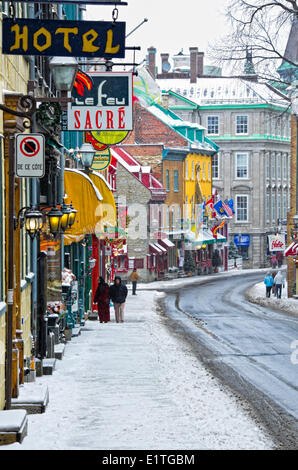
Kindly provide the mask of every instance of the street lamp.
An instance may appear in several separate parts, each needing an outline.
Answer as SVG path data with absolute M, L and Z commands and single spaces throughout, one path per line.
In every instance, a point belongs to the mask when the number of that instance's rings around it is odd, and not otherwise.
M 24 213 L 24 219 L 26 231 L 29 235 L 32 240 L 33 240 L 42 229 L 43 227 L 43 214 L 38 210 L 34 207 L 33 207 L 29 209 Z
M 67 230 L 70 225 L 69 222 L 70 215 L 72 214 L 72 210 L 69 205 L 66 205 L 64 201 L 63 204 L 61 208 L 62 215 L 61 220 L 61 228 L 64 233 L 66 229 Z
M 47 215 L 50 229 L 50 232 L 55 236 L 57 235 L 60 230 L 61 226 L 61 221 L 63 214 L 57 207 L 53 207 L 46 215 Z
M 73 207 L 72 202 L 69 207 L 70 207 L 71 213 L 70 212 L 69 217 L 68 224 L 70 228 L 73 224 L 74 224 L 77 212 L 77 210 Z
M 53 57 L 49 64 L 57 90 L 66 92 L 71 91 L 75 80 L 76 74 L 78 70 L 78 63 L 74 57 Z
M 19 225 L 21 229 L 25 226 L 26 231 L 29 236 L 33 240 L 42 229 L 43 227 L 43 215 L 35 206 L 25 207 L 21 208 L 15 220 L 14 229 Z
M 96 151 L 90 143 L 84 143 L 81 147 L 79 151 L 79 152 L 81 155 L 81 162 L 85 169 L 90 169 L 93 163 L 93 161 Z

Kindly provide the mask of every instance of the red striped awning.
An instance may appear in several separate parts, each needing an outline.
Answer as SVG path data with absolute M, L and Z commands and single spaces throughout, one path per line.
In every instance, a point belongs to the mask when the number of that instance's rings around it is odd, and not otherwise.
M 294 242 L 292 243 L 291 243 L 285 251 L 285 256 L 294 256 L 298 255 L 298 243 Z

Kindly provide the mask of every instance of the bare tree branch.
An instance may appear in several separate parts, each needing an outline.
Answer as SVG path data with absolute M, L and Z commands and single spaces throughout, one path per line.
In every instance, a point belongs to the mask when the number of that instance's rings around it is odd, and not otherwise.
M 209 48 L 208 55 L 219 65 L 229 62 L 231 66 L 236 67 L 245 62 L 247 57 L 247 50 L 251 52 L 256 73 L 260 77 L 269 77 L 271 74 L 271 79 L 277 80 L 281 80 L 279 76 L 276 72 L 276 68 L 282 63 L 286 63 L 293 67 L 297 67 L 297 63 L 292 57 L 288 57 L 285 52 L 285 42 L 287 38 L 294 19 L 298 19 L 298 0 L 231 0 L 226 11 L 226 16 L 231 26 L 231 32 L 228 36 L 221 38 Z

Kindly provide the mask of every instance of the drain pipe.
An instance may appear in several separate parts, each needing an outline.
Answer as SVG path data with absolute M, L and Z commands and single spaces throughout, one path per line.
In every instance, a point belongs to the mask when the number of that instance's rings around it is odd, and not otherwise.
M 37 244 L 38 242 L 38 238 L 34 238 L 32 242 L 31 259 L 31 270 L 35 275 L 32 284 L 32 300 L 33 312 L 36 311 L 37 305 L 37 262 L 38 248 Z M 35 178 L 31 178 L 31 202 L 35 207 L 38 202 L 38 198 L 37 181 Z M 28 56 L 29 64 L 29 76 L 31 81 L 35 81 L 35 59 L 33 55 Z M 34 18 L 34 4 L 29 2 L 28 7 L 28 18 Z M 37 129 L 36 128 L 36 121 L 35 116 L 33 116 L 32 125 L 32 132 L 35 133 Z M 36 315 L 32 315 L 32 325 L 36 336 L 36 331 L 37 325 L 34 325 L 33 322 Z

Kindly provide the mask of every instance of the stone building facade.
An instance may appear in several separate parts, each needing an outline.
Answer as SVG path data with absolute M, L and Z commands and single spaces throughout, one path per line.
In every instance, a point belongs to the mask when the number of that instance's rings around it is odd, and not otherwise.
M 236 214 L 229 227 L 230 235 L 240 247 L 245 267 L 263 267 L 268 264 L 267 235 L 285 230 L 286 219 L 289 206 L 290 190 L 290 138 L 291 128 L 287 97 L 270 86 L 256 82 L 254 77 L 197 77 L 196 83 L 191 83 L 189 79 L 167 79 L 163 77 L 158 82 L 164 94 L 164 103 L 183 119 L 199 123 L 206 128 L 206 135 L 220 146 L 220 151 L 213 158 L 212 169 L 213 185 L 217 190 L 221 198 L 233 197 Z
M 113 156 L 117 162 L 116 181 L 114 195 L 119 204 L 126 209 L 127 219 L 127 232 L 126 243 L 127 251 L 122 264 L 118 265 L 118 273 L 126 282 L 133 268 L 136 267 L 140 276 L 141 282 L 149 282 L 157 279 L 167 269 L 169 259 L 172 258 L 170 251 L 164 248 L 159 250 L 158 238 L 154 238 L 149 229 L 151 226 L 152 206 L 164 204 L 166 197 L 165 191 L 161 183 L 153 176 L 151 167 L 147 166 L 141 164 L 132 157 L 130 153 L 121 148 L 114 147 L 111 151 Z M 154 229 L 156 234 L 160 232 L 162 227 L 160 225 Z M 162 263 L 164 269 L 159 269 Z

